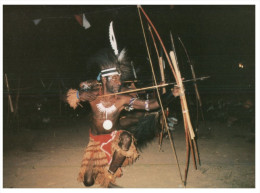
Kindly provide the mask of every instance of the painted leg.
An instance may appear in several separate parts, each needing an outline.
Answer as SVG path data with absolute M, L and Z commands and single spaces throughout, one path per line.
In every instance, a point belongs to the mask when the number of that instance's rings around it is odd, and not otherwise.
M 109 173 L 114 174 L 117 170 L 120 166 L 121 167 L 126 158 L 126 157 L 120 154 L 119 152 L 115 151 L 113 155 L 113 158 L 109 168 Z M 118 144 L 121 149 L 125 151 L 128 151 L 131 145 L 132 140 L 132 136 L 127 132 L 123 132 L 120 136 L 120 140 L 119 144 Z M 113 186 L 115 185 L 110 183 L 111 186 Z

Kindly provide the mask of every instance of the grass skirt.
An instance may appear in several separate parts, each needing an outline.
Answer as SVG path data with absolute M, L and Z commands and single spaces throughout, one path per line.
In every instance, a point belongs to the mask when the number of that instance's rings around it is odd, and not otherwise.
M 84 180 L 84 176 L 87 171 L 88 170 L 92 170 L 94 176 L 96 176 L 95 180 L 95 184 L 99 184 L 103 187 L 107 187 L 110 182 L 115 183 L 115 179 L 122 176 L 122 171 L 120 167 L 112 176 L 108 171 L 109 165 L 110 160 L 108 158 L 106 154 L 101 148 L 102 142 L 96 140 L 96 142 L 90 135 L 90 140 L 88 145 L 85 151 L 81 165 L 80 171 L 78 176 L 78 180 L 79 182 L 83 182 Z M 132 142 L 130 147 L 128 151 L 123 151 L 118 145 L 118 144 L 120 140 L 120 135 L 123 131 L 121 129 L 120 131 L 116 131 L 115 137 L 112 139 L 111 144 L 111 155 L 113 155 L 115 151 L 116 151 L 125 156 L 126 156 L 126 158 L 122 166 L 124 167 L 125 166 L 133 164 L 139 156 L 135 146 L 135 141 L 133 137 L 132 138 Z

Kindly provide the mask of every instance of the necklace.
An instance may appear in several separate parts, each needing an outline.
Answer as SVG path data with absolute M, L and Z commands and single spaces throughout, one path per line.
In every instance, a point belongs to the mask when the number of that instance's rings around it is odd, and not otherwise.
M 99 111 L 100 112 L 105 113 L 106 119 L 103 123 L 103 127 L 105 130 L 109 130 L 111 129 L 113 125 L 112 121 L 107 119 L 107 115 L 112 113 L 116 111 L 117 109 L 114 103 L 112 106 L 108 107 L 103 107 L 105 106 L 101 103 L 103 102 L 101 102 L 96 105 Z

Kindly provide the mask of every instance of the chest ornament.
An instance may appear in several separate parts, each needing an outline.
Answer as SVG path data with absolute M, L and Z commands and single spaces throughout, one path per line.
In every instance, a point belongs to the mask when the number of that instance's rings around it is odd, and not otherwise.
M 101 103 L 99 103 L 96 105 L 99 111 L 100 112 L 105 113 L 106 120 L 103 123 L 103 128 L 106 130 L 110 130 L 113 126 L 113 125 L 112 121 L 107 119 L 107 117 L 110 113 L 111 114 L 117 110 L 116 106 L 115 105 L 114 103 L 112 106 L 108 107 L 103 107 L 105 106 Z

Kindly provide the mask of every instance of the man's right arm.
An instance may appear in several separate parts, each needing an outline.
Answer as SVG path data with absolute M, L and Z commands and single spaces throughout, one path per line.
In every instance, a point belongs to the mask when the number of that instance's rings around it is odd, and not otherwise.
M 66 100 L 70 106 L 71 107 L 74 109 L 76 109 L 79 104 L 80 101 L 87 101 L 91 102 L 91 101 L 95 100 L 98 94 L 98 90 L 79 91 L 75 89 L 69 89 L 67 93 L 67 97 Z
M 98 94 L 98 90 L 89 90 L 87 91 L 79 91 L 79 100 L 84 102 L 86 101 L 90 102 L 96 99 Z

